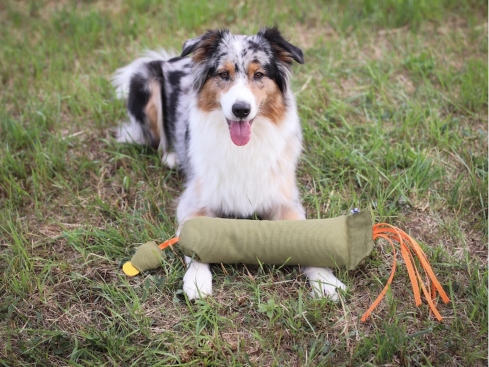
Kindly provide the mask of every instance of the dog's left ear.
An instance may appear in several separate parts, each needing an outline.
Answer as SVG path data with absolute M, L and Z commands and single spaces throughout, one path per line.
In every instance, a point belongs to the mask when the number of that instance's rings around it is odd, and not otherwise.
M 288 65 L 292 65 L 293 61 L 303 64 L 304 60 L 303 53 L 301 49 L 293 45 L 284 39 L 277 27 L 273 27 L 269 28 L 263 28 L 258 32 L 258 36 L 260 36 L 267 40 L 270 44 L 274 53 L 278 58 L 279 60 Z

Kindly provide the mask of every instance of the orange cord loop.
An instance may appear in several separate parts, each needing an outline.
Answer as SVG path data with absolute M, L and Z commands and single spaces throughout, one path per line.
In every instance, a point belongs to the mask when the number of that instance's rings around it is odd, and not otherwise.
M 167 240 L 159 245 L 158 246 L 161 250 L 165 249 L 167 247 L 171 246 L 179 241 L 179 237 L 177 236 L 172 238 L 171 238 Z
M 420 286 L 431 310 L 439 322 L 443 318 L 437 309 L 434 300 L 438 292 L 444 303 L 448 303 L 450 300 L 434 273 L 425 254 L 419 244 L 405 232 L 398 228 L 385 223 L 378 223 L 373 226 L 373 240 L 380 238 L 384 238 L 390 243 L 393 250 L 393 264 L 390 276 L 384 288 L 377 298 L 366 312 L 365 312 L 360 321 L 364 322 L 378 305 L 386 293 L 393 280 L 397 262 L 397 253 L 394 245 L 393 240 L 399 242 L 400 251 L 406 265 L 413 290 L 416 307 L 421 304 Z M 428 278 L 427 285 L 425 285 L 421 276 L 415 263 L 414 256 L 417 256 L 422 267 Z

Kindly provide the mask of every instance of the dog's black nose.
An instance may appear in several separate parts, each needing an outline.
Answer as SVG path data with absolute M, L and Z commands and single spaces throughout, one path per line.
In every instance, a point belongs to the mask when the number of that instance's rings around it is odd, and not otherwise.
M 250 104 L 246 102 L 236 102 L 232 107 L 232 111 L 234 115 L 238 118 L 244 118 L 248 116 L 250 112 L 251 108 L 250 109 Z

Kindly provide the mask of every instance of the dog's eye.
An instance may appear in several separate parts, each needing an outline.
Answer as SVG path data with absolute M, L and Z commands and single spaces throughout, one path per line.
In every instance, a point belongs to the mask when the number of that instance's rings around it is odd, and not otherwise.
M 255 72 L 254 75 L 254 79 L 257 80 L 261 80 L 264 76 L 265 75 L 261 72 Z
M 227 72 L 221 72 L 217 75 L 222 79 L 225 80 L 229 80 L 229 73 Z

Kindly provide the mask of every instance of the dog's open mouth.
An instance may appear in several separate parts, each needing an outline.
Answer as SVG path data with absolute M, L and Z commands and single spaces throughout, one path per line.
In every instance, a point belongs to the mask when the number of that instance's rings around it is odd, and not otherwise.
M 235 145 L 239 146 L 243 146 L 247 144 L 250 140 L 251 136 L 251 126 L 254 120 L 252 119 L 248 121 L 237 121 L 227 120 L 229 127 L 231 139 Z

